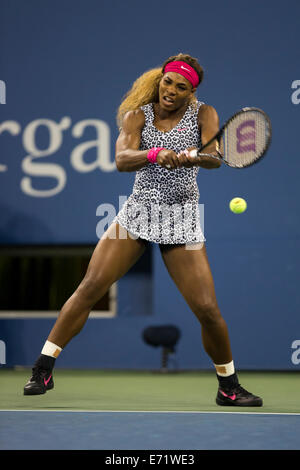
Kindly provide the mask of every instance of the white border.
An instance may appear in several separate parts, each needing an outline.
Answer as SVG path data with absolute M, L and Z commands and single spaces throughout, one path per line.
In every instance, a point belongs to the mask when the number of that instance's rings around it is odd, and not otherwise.
M 43 409 L 23 409 L 0 409 L 0 412 L 45 412 L 68 413 L 145 413 L 178 414 L 234 414 L 257 415 L 276 415 L 283 416 L 281 415 L 290 416 L 300 416 L 300 413 L 296 413 L 264 412 L 260 412 L 226 411 L 163 411 L 135 410 L 85 410 L 83 409 L 79 410 Z

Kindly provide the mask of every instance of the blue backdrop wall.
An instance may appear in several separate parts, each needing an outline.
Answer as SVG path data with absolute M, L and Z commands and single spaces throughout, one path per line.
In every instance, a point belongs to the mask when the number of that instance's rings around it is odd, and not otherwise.
M 198 58 L 205 71 L 205 78 L 198 91 L 198 99 L 216 107 L 222 122 L 243 106 L 258 106 L 269 114 L 273 127 L 272 145 L 266 158 L 259 165 L 240 171 L 224 167 L 215 171 L 199 170 L 200 203 L 204 204 L 207 250 L 214 277 L 219 305 L 228 323 L 236 365 L 246 369 L 298 369 L 300 360 L 295 344 L 300 344 L 299 318 L 300 304 L 299 285 L 300 271 L 299 173 L 300 167 L 298 139 L 300 110 L 299 29 L 300 4 L 296 0 L 241 2 L 233 0 L 208 2 L 194 1 L 105 1 L 30 0 L 26 2 L 2 0 L 0 19 L 0 244 L 5 245 L 24 245 L 97 244 L 97 225 L 104 220 L 102 210 L 105 203 L 112 217 L 131 190 L 135 173 L 118 173 L 114 161 L 114 146 L 118 133 L 115 117 L 120 101 L 135 79 L 146 70 L 161 65 L 166 58 L 179 52 L 186 52 Z M 118 315 L 112 319 L 90 319 L 81 334 L 70 343 L 56 363 L 61 367 L 106 367 L 139 368 L 158 366 L 160 352 L 142 343 L 141 332 L 147 325 L 171 323 L 180 327 L 182 334 L 177 353 L 179 366 L 187 368 L 209 368 L 211 363 L 202 348 L 200 326 L 167 274 L 157 247 L 152 247 L 152 274 L 143 295 L 135 296 L 139 275 L 128 273 L 118 284 Z M 0 319 L 0 339 L 6 343 L 6 366 L 31 364 L 39 353 L 54 320 Z M 238 216 L 229 212 L 228 203 L 235 196 L 245 197 L 248 204 L 247 212 Z

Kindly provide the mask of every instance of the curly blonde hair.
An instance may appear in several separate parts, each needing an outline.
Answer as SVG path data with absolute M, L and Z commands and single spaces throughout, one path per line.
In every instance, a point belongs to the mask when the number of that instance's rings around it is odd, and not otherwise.
M 135 110 L 149 103 L 154 103 L 158 102 L 159 96 L 159 85 L 160 81 L 163 76 L 165 67 L 169 62 L 176 61 L 181 61 L 185 62 L 194 68 L 198 75 L 199 79 L 199 84 L 202 82 L 204 73 L 203 69 L 195 58 L 187 54 L 179 53 L 180 54 L 168 58 L 161 67 L 151 69 L 140 76 L 133 84 L 130 90 L 125 95 L 117 112 L 117 124 L 120 129 L 124 116 L 128 111 Z M 196 104 L 197 100 L 196 96 L 192 94 L 191 103 Z

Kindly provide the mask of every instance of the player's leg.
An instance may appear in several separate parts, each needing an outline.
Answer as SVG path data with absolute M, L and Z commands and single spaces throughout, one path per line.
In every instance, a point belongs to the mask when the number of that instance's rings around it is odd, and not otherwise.
M 189 250 L 185 245 L 169 246 L 160 246 L 164 262 L 170 275 L 188 304 L 200 322 L 202 329 L 202 339 L 205 350 L 212 360 L 215 367 L 220 386 L 217 403 L 244 406 L 261 406 L 262 402 L 261 399 L 250 394 L 240 387 L 238 383 L 237 375 L 234 368 L 228 331 L 226 323 L 220 312 L 217 302 L 213 279 L 207 256 L 205 245 L 203 244 L 201 249 Z M 235 390 L 234 394 L 231 390 Z
M 119 279 L 131 268 L 144 252 L 147 246 L 145 241 L 131 238 L 125 229 L 116 224 L 112 224 L 98 243 L 90 260 L 86 274 L 76 290 L 63 306 L 46 342 L 41 354 L 35 364 L 33 371 L 33 376 L 25 386 L 23 393 L 27 395 L 44 393 L 53 387 L 52 371 L 57 355 L 82 328 L 87 320 L 90 312 L 97 301 L 103 297 L 113 283 Z
M 229 337 L 226 323 L 221 314 L 217 302 L 212 274 L 210 268 L 207 257 L 205 246 L 198 250 L 187 250 L 184 244 L 173 247 L 169 246 L 165 248 L 161 246 L 162 257 L 169 273 L 183 296 L 201 324 L 202 328 L 202 337 L 204 349 L 211 358 L 215 364 L 225 364 L 232 361 L 232 356 Z
M 98 243 L 93 253 L 85 276 L 76 290 L 64 305 L 49 335 L 48 340 L 62 348 L 66 346 L 71 339 L 80 332 L 85 323 L 92 308 L 97 301 L 102 298 L 114 282 L 121 278 L 135 263 L 145 251 L 146 245 L 144 241 L 140 239 L 132 239 L 126 231 L 117 224 L 110 227 L 106 233 Z M 126 236 L 126 239 L 121 239 L 119 235 L 119 230 Z M 116 231 L 116 237 L 112 239 L 111 237 Z

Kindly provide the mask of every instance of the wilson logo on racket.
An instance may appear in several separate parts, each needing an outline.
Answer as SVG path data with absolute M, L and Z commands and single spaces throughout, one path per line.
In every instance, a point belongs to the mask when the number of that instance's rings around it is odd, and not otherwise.
M 236 130 L 237 144 L 237 151 L 238 153 L 242 153 L 252 151 L 256 152 L 255 139 L 256 136 L 255 131 L 255 121 L 253 120 L 247 120 L 238 126 Z M 249 127 L 254 129 L 251 131 L 246 132 L 248 131 L 246 130 L 250 128 Z

